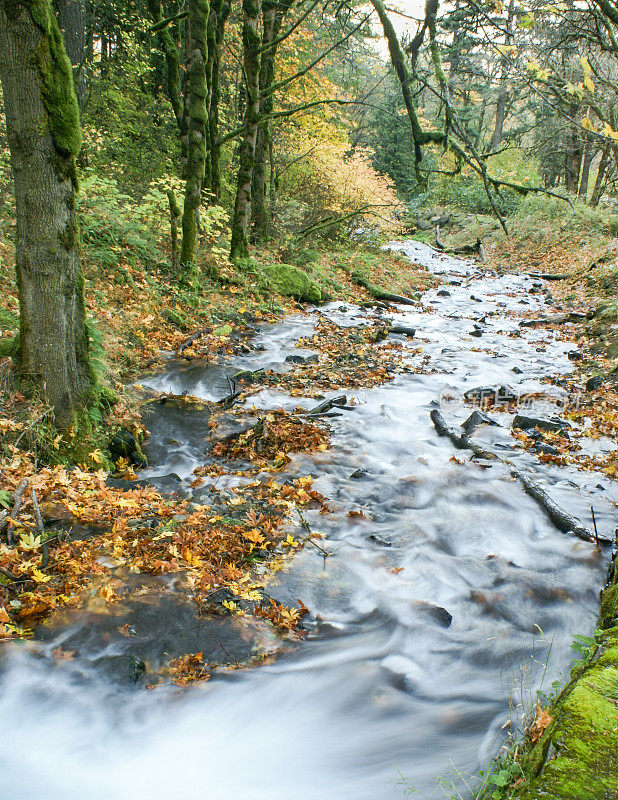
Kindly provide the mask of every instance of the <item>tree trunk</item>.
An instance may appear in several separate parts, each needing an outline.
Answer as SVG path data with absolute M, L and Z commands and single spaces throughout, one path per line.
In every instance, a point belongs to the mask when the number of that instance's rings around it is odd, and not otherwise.
M 187 93 L 185 101 L 188 134 L 185 194 L 182 222 L 182 233 L 181 262 L 186 271 L 191 272 L 195 267 L 197 259 L 197 247 L 199 232 L 199 214 L 206 161 L 207 86 L 206 81 L 207 45 L 207 29 L 209 13 L 209 0 L 190 0 L 187 22 L 186 44 L 187 62 Z
M 502 60 L 500 80 L 500 88 L 497 100 L 496 107 L 494 130 L 492 135 L 491 152 L 497 152 L 500 148 L 502 140 L 509 94 L 507 83 L 509 72 L 509 63 L 506 56 L 502 56 Z M 514 14 L 514 0 L 510 0 L 508 10 L 505 40 L 505 45 L 509 47 L 512 43 L 512 33 Z
M 64 35 L 65 48 L 73 69 L 76 93 L 80 110 L 83 106 L 87 85 L 87 12 L 85 0 L 57 0 L 59 23 Z
M 234 261 L 242 260 L 248 258 L 248 235 L 251 206 L 251 191 L 258 126 L 260 117 L 260 95 L 259 86 L 260 64 L 260 47 L 261 43 L 260 26 L 261 0 L 243 0 L 243 60 L 245 73 L 247 94 L 244 117 L 244 132 L 239 149 L 239 165 L 235 205 L 232 225 L 230 258 Z
M 231 0 L 217 0 L 217 21 L 215 33 L 215 50 L 212 56 L 213 63 L 212 68 L 212 81 L 210 90 L 209 130 L 211 151 L 210 156 L 210 190 L 215 201 L 220 200 L 220 154 L 221 150 L 219 140 L 219 111 L 221 91 L 220 86 L 220 68 L 221 52 L 225 27 L 231 11 Z
M 75 215 L 76 158 L 82 143 L 78 108 L 70 63 L 63 46 L 62 36 L 48 0 L 0 0 L 0 77 L 3 88 L 8 139 L 14 180 L 17 224 L 16 241 L 16 265 L 20 312 L 20 372 L 23 378 L 36 387 L 54 410 L 56 423 L 60 429 L 69 429 L 90 399 L 93 382 L 89 361 L 89 341 L 85 324 L 84 283 L 79 261 L 79 236 Z
M 589 180 L 591 163 L 592 163 L 594 156 L 594 151 L 591 145 L 587 144 L 584 149 L 584 153 L 582 161 L 581 175 L 578 194 L 579 198 L 585 202 L 587 201 Z
M 269 220 L 267 192 L 268 188 L 267 172 L 271 137 L 270 115 L 272 114 L 274 105 L 274 94 L 269 91 L 274 81 L 276 58 L 278 46 L 275 42 L 278 36 L 285 16 L 293 4 L 295 0 L 286 0 L 282 3 L 271 0 L 265 0 L 262 5 L 263 30 L 262 39 L 262 55 L 259 80 L 260 94 L 260 121 L 257 134 L 252 189 L 252 203 L 251 214 L 253 226 L 252 241 L 258 244 L 265 244 L 268 239 Z
M 605 185 L 605 177 L 609 161 L 610 151 L 609 145 L 605 145 L 600 159 L 596 178 L 590 203 L 590 206 L 597 207 L 602 196 Z

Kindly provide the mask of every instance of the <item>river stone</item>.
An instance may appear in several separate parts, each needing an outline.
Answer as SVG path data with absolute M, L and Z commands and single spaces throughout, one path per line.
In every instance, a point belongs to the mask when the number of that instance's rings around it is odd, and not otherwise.
M 113 434 L 109 441 L 108 446 L 109 451 L 115 461 L 121 458 L 125 459 L 135 466 L 142 467 L 148 465 L 141 451 L 135 437 L 128 429 L 121 429 Z
M 223 414 L 216 420 L 216 424 L 211 433 L 212 438 L 216 442 L 224 442 L 248 432 L 256 426 L 259 420 L 258 416 L 245 417 L 240 419 L 231 414 Z
M 118 654 L 120 655 L 104 656 L 92 661 L 92 666 L 109 679 L 118 683 L 127 685 L 137 683 L 144 674 L 146 670 L 144 662 L 139 658 L 131 654 Z
M 527 430 L 537 428 L 548 431 L 561 431 L 570 426 L 568 422 L 555 418 L 550 419 L 528 416 L 520 414 L 516 414 L 512 423 L 512 427 L 516 429 Z
M 603 379 L 601 375 L 597 375 L 589 378 L 586 382 L 585 387 L 588 392 L 594 391 L 600 388 L 603 384 Z
M 349 477 L 351 478 L 349 479 L 360 479 L 365 477 L 368 475 L 368 471 L 362 468 L 359 468 L 353 471 Z
M 464 402 L 479 402 L 493 398 L 498 402 L 508 403 L 517 401 L 519 397 L 515 390 L 507 385 L 501 385 L 498 387 L 476 387 L 465 392 L 464 397 Z
M 445 608 L 422 601 L 418 601 L 414 603 L 416 608 L 424 618 L 434 622 L 445 628 L 450 627 L 453 617 Z

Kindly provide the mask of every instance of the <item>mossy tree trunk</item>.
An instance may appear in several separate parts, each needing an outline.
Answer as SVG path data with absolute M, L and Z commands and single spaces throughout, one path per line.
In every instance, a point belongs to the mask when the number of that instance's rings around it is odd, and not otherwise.
M 219 199 L 220 193 L 220 164 L 221 150 L 219 142 L 220 74 L 220 62 L 225 26 L 231 11 L 231 0 L 214 0 L 211 4 L 211 16 L 215 11 L 212 26 L 214 36 L 214 49 L 209 48 L 209 59 L 212 63 L 211 70 L 209 117 L 210 158 L 210 173 L 209 188 L 215 201 Z
M 166 71 L 167 94 L 172 107 L 179 131 L 181 147 L 181 173 L 183 177 L 187 159 L 187 122 L 181 89 L 181 76 L 180 57 L 178 44 L 172 32 L 171 23 L 164 19 L 161 0 L 148 0 L 148 7 L 156 28 L 155 33 L 165 59 Z
M 87 82 L 87 12 L 85 0 L 57 0 L 59 23 L 64 35 L 65 48 L 73 69 L 77 99 L 80 108 L 82 108 L 86 93 Z
M 60 429 L 69 429 L 90 399 L 93 381 L 89 360 L 89 340 L 85 324 L 84 283 L 79 260 L 79 235 L 75 217 L 76 159 L 82 143 L 78 108 L 70 63 L 65 51 L 61 33 L 48 0 L 0 0 L 0 70 L 15 191 L 17 225 L 16 240 L 16 265 L 20 311 L 20 372 L 24 379 L 38 388 L 54 410 L 56 423 Z
M 243 61 L 245 77 L 246 99 L 244 117 L 244 132 L 239 148 L 239 165 L 236 196 L 232 225 L 230 258 L 234 261 L 242 260 L 248 258 L 248 237 L 251 207 L 251 192 L 257 135 L 260 118 L 260 92 L 259 88 L 261 39 L 260 28 L 261 0 L 243 0 Z
M 260 96 L 259 123 L 257 132 L 252 183 L 251 209 L 252 231 L 251 239 L 254 243 L 263 244 L 268 240 L 269 221 L 268 198 L 268 160 L 271 142 L 270 116 L 274 107 L 274 93 L 269 91 L 274 83 L 276 60 L 278 45 L 277 41 L 284 18 L 292 7 L 295 0 L 284 0 L 280 3 L 275 0 L 263 0 L 262 7 L 263 31 L 262 36 L 262 51 L 259 81 Z
M 199 230 L 199 216 L 202 189 L 205 175 L 207 147 L 207 124 L 208 120 L 206 66 L 208 58 L 207 45 L 207 34 L 209 11 L 209 0 L 190 0 L 186 29 L 186 86 L 185 101 L 187 125 L 187 160 L 185 174 L 185 192 L 182 225 L 181 263 L 186 271 L 191 272 L 196 265 Z

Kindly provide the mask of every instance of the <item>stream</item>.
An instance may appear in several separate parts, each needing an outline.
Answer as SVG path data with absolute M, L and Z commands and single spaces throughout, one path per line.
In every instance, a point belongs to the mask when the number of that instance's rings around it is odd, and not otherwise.
M 425 360 L 426 368 L 397 375 L 390 384 L 345 392 L 355 405 L 327 421 L 333 437 L 329 451 L 294 455 L 285 473 L 314 476 L 314 487 L 328 499 L 334 512 L 305 511 L 305 519 L 331 557 L 308 545 L 290 560 L 267 588 L 277 600 L 294 605 L 298 597 L 312 611 L 305 641 L 258 669 L 233 672 L 183 691 L 174 686 L 149 691 L 112 682 L 89 664 L 110 651 L 110 644 L 86 616 L 55 629 L 35 645 L 14 648 L 4 664 L 0 685 L 0 718 L 6 738 L 0 759 L 5 800 L 101 800 L 193 798 L 208 800 L 371 800 L 402 798 L 406 787 L 431 800 L 450 796 L 449 782 L 462 794 L 496 753 L 512 722 L 514 731 L 542 685 L 544 692 L 569 672 L 572 636 L 593 630 L 608 559 L 590 544 L 559 532 L 501 464 L 475 463 L 436 434 L 428 414 L 437 403 L 450 424 L 462 423 L 474 409 L 460 400 L 467 389 L 506 385 L 521 392 L 543 392 L 532 411 L 550 415 L 566 397 L 542 379 L 573 369 L 567 355 L 574 345 L 545 329 L 520 327 L 520 310 L 551 314 L 543 285 L 528 276 L 484 274 L 476 264 L 446 256 L 411 240 L 391 246 L 443 276 L 443 285 L 426 293 L 418 306 L 399 306 L 388 316 L 396 323 L 416 328 L 416 337 L 389 336 L 410 351 L 406 358 L 413 369 Z M 344 326 L 364 325 L 373 311 L 337 302 L 260 327 L 254 342 L 258 348 L 221 366 L 172 359 L 165 372 L 143 383 L 152 390 L 217 400 L 229 393 L 227 377 L 243 369 L 287 369 L 298 338 L 313 334 L 320 314 Z M 592 504 L 600 531 L 611 536 L 615 525 L 616 484 L 598 474 L 540 463 L 535 456 L 515 447 L 509 430 L 512 412 L 492 413 L 499 426 L 484 425 L 474 436 L 534 475 L 554 500 L 589 524 Z M 188 492 L 194 468 L 203 462 L 207 418 L 169 404 L 157 406 L 147 421 L 149 467 L 141 477 Z M 264 388 L 246 402 L 261 408 L 312 408 L 318 401 Z M 151 612 L 149 648 L 160 642 L 174 616 L 174 608 Z M 81 658 L 58 665 L 44 655 L 75 640 L 79 628 Z M 219 489 L 242 479 L 222 476 Z

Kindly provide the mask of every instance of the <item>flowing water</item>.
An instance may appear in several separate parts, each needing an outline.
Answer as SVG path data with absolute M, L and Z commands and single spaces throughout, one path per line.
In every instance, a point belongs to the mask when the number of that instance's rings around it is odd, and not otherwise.
M 10 800 L 98 800 L 188 798 L 211 800 L 377 800 L 403 796 L 400 774 L 427 799 L 445 796 L 433 777 L 446 774 L 459 787 L 496 753 L 511 716 L 516 723 L 520 702 L 531 703 L 540 684 L 546 689 L 569 669 L 571 637 L 593 629 L 606 562 L 589 544 L 558 532 L 501 465 L 475 464 L 434 431 L 428 412 L 439 402 L 447 419 L 461 423 L 471 411 L 457 400 L 468 388 L 507 385 L 522 391 L 560 392 L 540 382 L 545 376 L 569 370 L 569 344 L 548 331 L 519 327 L 519 310 L 546 310 L 543 291 L 527 276 L 481 276 L 472 264 L 443 256 L 413 241 L 393 246 L 444 277 L 444 285 L 426 294 L 420 307 L 398 307 L 394 321 L 417 328 L 415 339 L 401 338 L 413 368 L 429 355 L 424 370 L 401 374 L 388 385 L 349 392 L 356 405 L 330 421 L 333 445 L 328 452 L 294 456 L 289 473 L 314 476 L 314 486 L 329 499 L 334 513 L 306 512 L 307 523 L 325 536 L 321 543 L 331 557 L 308 545 L 288 563 L 268 591 L 284 603 L 301 599 L 312 612 L 309 635 L 296 650 L 257 670 L 240 671 L 180 693 L 175 687 L 151 692 L 118 686 L 88 667 L 88 658 L 57 666 L 46 656 L 67 634 L 10 655 L 0 684 L 0 718 L 4 735 L 1 797 Z M 259 349 L 220 368 L 175 362 L 149 385 L 160 391 L 217 399 L 228 393 L 227 375 L 244 368 L 284 367 L 299 337 L 313 333 L 319 313 L 342 325 L 363 325 L 368 313 L 353 305 L 333 304 L 262 328 L 256 338 Z M 593 503 L 601 531 L 611 534 L 615 494 L 611 482 L 593 474 L 539 464 L 535 457 L 512 449 L 507 412 L 494 415 L 502 427 L 483 426 L 476 435 L 533 472 L 557 502 L 587 521 Z M 159 406 L 150 419 L 150 480 L 184 486 L 203 457 L 206 420 L 169 406 Z M 297 406 L 300 400 L 266 389 L 248 401 L 263 408 Z M 475 321 L 482 331 L 480 339 L 470 336 Z M 105 651 L 93 640 L 91 658 Z M 364 517 L 349 517 L 349 510 L 363 511 Z

